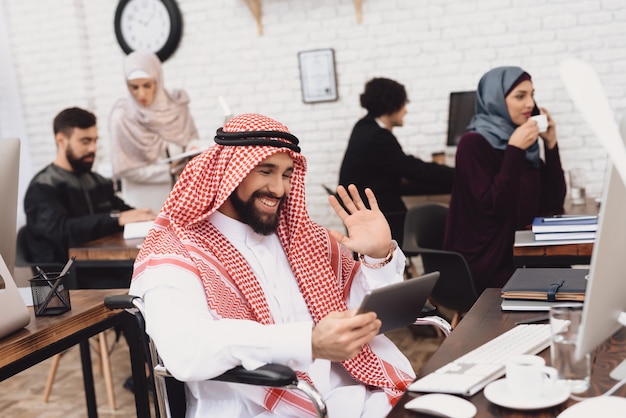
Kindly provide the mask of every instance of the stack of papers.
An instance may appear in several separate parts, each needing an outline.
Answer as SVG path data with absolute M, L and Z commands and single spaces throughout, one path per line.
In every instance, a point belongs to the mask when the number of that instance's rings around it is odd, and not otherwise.
M 566 241 L 579 240 L 582 242 L 594 242 L 598 225 L 598 216 L 568 215 L 560 215 L 552 217 L 537 217 L 533 220 L 532 229 L 535 241 Z

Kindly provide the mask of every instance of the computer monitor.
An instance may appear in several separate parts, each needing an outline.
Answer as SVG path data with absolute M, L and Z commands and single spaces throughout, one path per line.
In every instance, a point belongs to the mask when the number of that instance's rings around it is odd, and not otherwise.
M 20 140 L 17 138 L 0 138 L 0 245 L 0 254 L 4 260 L 11 275 L 14 275 L 14 268 L 16 252 L 16 233 L 18 189 L 19 173 L 20 149 Z
M 626 326 L 626 256 L 624 252 L 626 248 L 626 223 L 624 219 L 624 208 L 626 208 L 626 185 L 613 164 L 609 161 L 601 202 L 599 217 L 599 227 L 593 249 L 583 311 L 583 318 L 577 346 L 576 356 L 581 357 L 592 350 L 612 335 L 622 326 Z M 611 373 L 612 378 L 621 380 L 626 377 L 626 360 Z M 626 139 L 626 123 L 622 123 L 621 135 Z
M 461 92 L 450 92 L 449 108 L 448 129 L 447 146 L 456 147 L 460 138 L 466 131 L 467 127 L 475 113 L 475 109 L 476 91 L 465 91 Z

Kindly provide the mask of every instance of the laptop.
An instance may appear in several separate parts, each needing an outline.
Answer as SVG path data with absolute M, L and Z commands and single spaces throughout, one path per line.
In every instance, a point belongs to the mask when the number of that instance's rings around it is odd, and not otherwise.
M 0 256 L 0 339 L 12 333 L 21 329 L 29 324 L 31 316 L 29 311 L 1 255 Z
M 368 312 L 372 311 L 377 313 L 378 318 L 383 322 L 379 333 L 384 333 L 394 329 L 414 323 L 419 316 L 439 277 L 440 273 L 436 271 L 393 284 L 370 290 L 368 292 L 364 298 L 358 311 L 360 313 Z

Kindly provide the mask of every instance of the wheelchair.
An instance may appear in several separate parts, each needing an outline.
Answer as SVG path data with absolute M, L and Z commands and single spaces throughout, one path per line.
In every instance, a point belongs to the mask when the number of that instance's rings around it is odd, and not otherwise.
M 143 302 L 139 297 L 125 294 L 106 297 L 104 303 L 108 309 L 124 309 L 133 314 L 137 324 L 141 341 L 145 351 L 146 358 L 151 366 L 148 378 L 154 389 L 155 400 L 154 405 L 156 418 L 176 418 L 185 416 L 185 402 L 184 383 L 177 380 L 167 371 L 159 356 L 154 343 L 145 330 L 145 322 Z M 270 387 L 291 390 L 297 390 L 303 392 L 312 402 L 319 418 L 328 418 L 326 406 L 321 396 L 308 382 L 298 379 L 295 371 L 289 367 L 279 364 L 267 364 L 253 370 L 247 370 L 240 365 L 210 380 Z

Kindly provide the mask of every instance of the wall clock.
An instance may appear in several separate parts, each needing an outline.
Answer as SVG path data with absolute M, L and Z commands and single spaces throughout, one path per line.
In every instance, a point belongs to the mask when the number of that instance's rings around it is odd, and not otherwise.
M 156 53 L 162 62 L 171 56 L 178 46 L 182 35 L 182 16 L 175 0 L 120 0 L 115 13 L 114 23 L 116 38 L 123 51 L 127 54 L 136 50 L 146 50 Z

